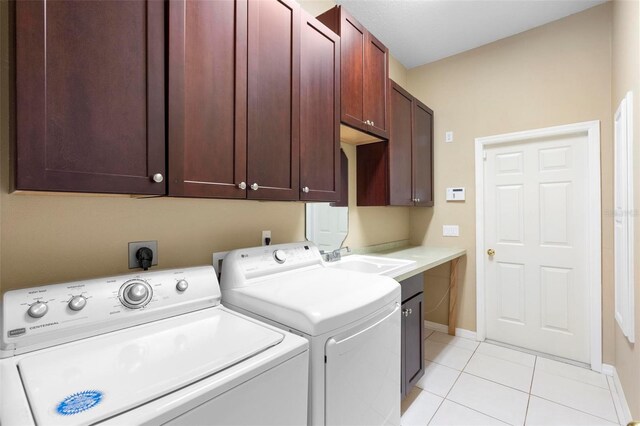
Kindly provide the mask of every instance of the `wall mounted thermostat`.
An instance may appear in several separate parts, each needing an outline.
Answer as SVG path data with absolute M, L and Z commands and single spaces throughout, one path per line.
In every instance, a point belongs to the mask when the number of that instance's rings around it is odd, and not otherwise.
M 457 187 L 455 188 L 447 188 L 446 191 L 446 200 L 449 201 L 464 201 L 465 199 L 465 188 L 463 187 Z

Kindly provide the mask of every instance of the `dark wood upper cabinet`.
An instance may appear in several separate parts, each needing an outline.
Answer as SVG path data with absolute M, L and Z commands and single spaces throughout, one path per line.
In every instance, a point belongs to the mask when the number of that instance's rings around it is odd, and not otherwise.
M 341 175 L 339 119 L 340 115 L 340 38 L 312 16 L 302 10 L 300 65 L 300 200 L 309 201 L 338 201 L 340 197 L 340 179 Z
M 248 57 L 247 170 L 248 198 L 270 200 L 299 200 L 299 194 L 300 80 L 300 7 L 295 0 L 248 0 Z
M 388 143 L 376 143 L 357 146 L 358 178 L 357 184 L 358 198 L 358 205 L 367 206 L 393 205 L 398 206 L 433 206 L 433 111 L 393 81 L 389 80 L 390 106 L 390 137 Z
M 433 175 L 434 171 L 433 162 L 433 111 L 421 102 L 414 98 L 413 106 L 412 153 L 413 192 L 416 206 L 434 206 L 433 182 Z
M 293 0 L 146 0 L 116 1 L 34 0 L 15 2 L 16 70 L 16 189 L 255 199 L 337 201 L 340 193 L 339 128 L 340 42 L 335 34 L 310 15 L 302 16 L 299 4 Z
M 317 17 L 322 22 L 341 37 L 341 121 L 350 126 L 386 139 L 388 138 L 389 120 L 387 103 L 388 91 L 387 83 L 389 58 L 388 49 L 370 33 L 341 6 L 336 6 Z
M 247 156 L 246 130 L 247 104 L 247 2 L 243 0 L 192 0 L 184 1 L 172 0 L 169 4 L 169 145 L 169 195 L 186 196 L 236 198 L 246 198 L 247 192 L 246 178 Z
M 364 55 L 365 61 L 364 84 L 364 114 L 365 120 L 369 120 L 369 131 L 379 136 L 388 137 L 389 125 L 388 96 L 388 62 L 389 64 L 388 49 L 370 33 L 367 33 L 366 45 Z
M 33 0 L 15 2 L 16 76 L 16 190 L 33 190 L 145 194 L 164 194 L 166 190 L 165 171 L 165 11 L 163 1 L 101 1 Z
M 390 205 L 405 205 L 410 206 L 414 204 L 412 167 L 412 113 L 413 97 L 407 92 L 395 84 L 391 84 L 390 91 L 390 109 L 391 119 L 389 147 L 389 184 L 390 188 L 389 201 Z

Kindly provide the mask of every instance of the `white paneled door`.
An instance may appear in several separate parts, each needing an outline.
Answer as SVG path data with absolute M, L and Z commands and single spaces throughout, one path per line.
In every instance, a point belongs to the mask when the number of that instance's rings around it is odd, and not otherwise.
M 590 291 L 588 277 L 588 152 L 587 133 L 582 133 L 529 140 L 518 143 L 504 144 L 485 148 L 484 175 L 484 248 L 486 338 L 529 349 L 590 364 Z

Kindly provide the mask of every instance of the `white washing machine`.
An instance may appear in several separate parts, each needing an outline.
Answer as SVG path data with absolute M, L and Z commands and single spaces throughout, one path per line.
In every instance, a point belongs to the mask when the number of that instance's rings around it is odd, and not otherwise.
M 313 425 L 400 425 L 401 338 L 400 284 L 388 277 L 342 270 L 326 267 L 316 246 L 308 242 L 302 242 L 230 251 L 225 257 L 222 266 L 221 283 L 223 302 L 226 306 L 307 338 L 310 343 L 309 422 Z
M 2 305 L 2 336 L 0 342 L 0 423 L 4 426 L 18 425 L 139 424 L 237 425 L 301 425 L 307 421 L 308 344 L 305 339 L 231 311 L 220 305 L 220 291 L 215 271 L 211 266 L 143 273 L 16 290 L 4 294 Z

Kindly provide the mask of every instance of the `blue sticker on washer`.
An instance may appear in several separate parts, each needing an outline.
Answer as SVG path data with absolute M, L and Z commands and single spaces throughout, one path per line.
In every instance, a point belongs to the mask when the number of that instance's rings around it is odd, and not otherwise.
M 96 390 L 86 390 L 84 391 L 78 392 L 68 396 L 58 404 L 57 409 L 58 414 L 65 416 L 78 414 L 92 408 L 100 403 L 103 398 L 103 393 Z

